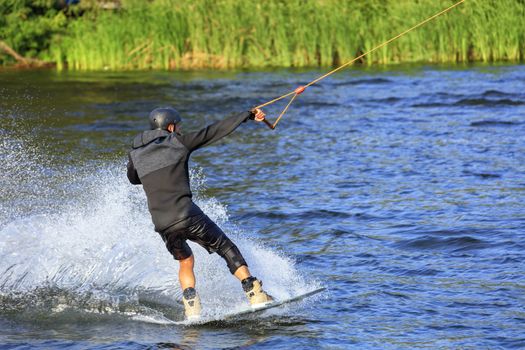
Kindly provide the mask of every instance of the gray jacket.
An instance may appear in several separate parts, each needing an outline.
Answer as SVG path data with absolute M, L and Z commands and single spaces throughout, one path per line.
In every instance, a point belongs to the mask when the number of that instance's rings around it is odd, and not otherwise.
M 244 112 L 237 115 L 212 124 L 201 130 L 193 133 L 185 134 L 170 133 L 164 130 L 148 130 L 143 132 L 135 137 L 128 157 L 127 174 L 129 181 L 133 184 L 142 184 L 147 196 L 149 210 L 157 232 L 161 232 L 173 225 L 185 219 L 202 213 L 201 209 L 193 203 L 189 180 L 188 161 L 192 152 L 226 136 L 235 130 L 240 124 L 253 116 L 251 112 Z

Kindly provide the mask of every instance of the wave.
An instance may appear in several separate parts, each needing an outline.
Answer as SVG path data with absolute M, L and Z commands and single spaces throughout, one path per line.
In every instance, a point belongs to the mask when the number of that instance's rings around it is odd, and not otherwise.
M 348 218 L 354 216 L 358 216 L 361 214 L 353 214 L 334 210 L 320 209 L 318 210 L 310 210 L 294 212 L 281 212 L 277 211 L 257 212 L 249 212 L 245 213 L 242 217 L 247 218 L 255 217 L 273 219 L 298 218 Z
M 506 98 L 500 99 L 475 98 L 474 98 L 466 98 L 458 101 L 453 104 L 456 106 L 511 106 L 515 106 L 524 105 L 525 102 Z
M 525 104 L 525 102 L 519 100 L 515 100 L 506 98 L 502 99 L 490 99 L 481 97 L 479 98 L 463 98 L 456 101 L 444 102 L 436 102 L 416 103 L 411 105 L 412 107 L 417 108 L 424 108 L 445 107 L 456 106 L 454 107 L 469 106 L 483 106 L 488 107 L 511 106 L 520 106 Z
M 367 84 L 368 85 L 375 85 L 392 83 L 393 81 L 389 79 L 381 78 L 365 78 L 363 79 L 354 79 L 352 80 L 350 79 L 346 81 L 341 81 L 333 83 L 333 85 L 338 86 L 351 86 Z
M 489 173 L 487 172 L 483 173 L 467 171 L 463 171 L 463 174 L 475 176 L 484 179 L 492 179 L 501 178 L 502 176 L 503 175 L 493 173 Z
M 482 121 L 478 121 L 470 123 L 470 126 L 477 127 L 482 127 L 486 126 L 493 127 L 504 127 L 521 125 L 522 123 L 514 121 L 491 120 L 480 120 Z
M 421 237 L 401 241 L 396 243 L 396 246 L 403 248 L 413 249 L 436 250 L 442 250 L 454 252 L 473 250 L 488 248 L 490 244 L 484 241 L 470 236 L 450 237 L 438 237 L 426 235 Z
M 519 97 L 517 94 L 513 93 L 507 93 L 502 91 L 496 90 L 487 90 L 481 95 L 484 97 Z

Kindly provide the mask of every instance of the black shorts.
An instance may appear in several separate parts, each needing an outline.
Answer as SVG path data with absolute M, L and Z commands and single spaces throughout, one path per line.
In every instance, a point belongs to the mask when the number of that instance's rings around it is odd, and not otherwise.
M 233 274 L 238 267 L 243 265 L 247 265 L 239 250 L 220 228 L 208 217 L 204 214 L 190 217 L 170 227 L 166 230 L 160 233 L 165 243 L 168 250 L 176 260 L 182 260 L 192 256 L 192 251 L 186 241 L 187 240 L 193 241 L 203 247 L 211 254 L 216 252 L 225 259 Z

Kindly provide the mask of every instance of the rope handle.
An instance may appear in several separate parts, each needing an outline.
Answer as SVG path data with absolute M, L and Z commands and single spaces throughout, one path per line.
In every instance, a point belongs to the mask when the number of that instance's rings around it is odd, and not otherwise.
M 275 126 L 265 118 L 264 120 L 263 118 L 263 122 L 271 129 L 274 130 L 275 128 Z
M 282 111 L 276 120 L 273 124 L 270 122 L 265 118 L 262 120 L 270 129 L 274 130 L 276 126 L 282 117 L 286 112 L 290 106 L 297 96 L 304 92 L 306 88 L 305 86 L 299 86 L 293 91 L 294 95 L 283 110 Z M 256 107 L 251 110 L 253 111 L 260 108 L 260 106 Z

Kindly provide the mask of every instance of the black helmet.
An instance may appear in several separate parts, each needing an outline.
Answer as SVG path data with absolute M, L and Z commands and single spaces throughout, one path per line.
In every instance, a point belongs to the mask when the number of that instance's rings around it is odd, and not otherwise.
M 168 125 L 172 124 L 176 124 L 180 122 L 181 118 L 178 112 L 174 108 L 170 107 L 164 107 L 160 108 L 157 108 L 150 112 L 149 116 L 149 120 L 150 126 L 152 130 L 167 130 Z

